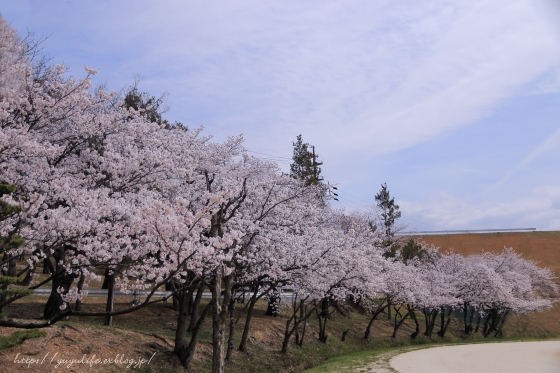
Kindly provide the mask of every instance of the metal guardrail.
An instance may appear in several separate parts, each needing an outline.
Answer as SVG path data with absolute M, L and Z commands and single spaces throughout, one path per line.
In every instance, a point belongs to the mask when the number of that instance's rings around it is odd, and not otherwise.
M 395 233 L 398 235 L 413 235 L 446 234 L 473 233 L 488 233 L 511 232 L 528 232 L 536 231 L 536 228 L 511 228 L 507 229 L 485 229 L 463 230 L 450 230 L 428 231 L 411 231 Z
M 134 297 L 134 301 L 138 301 L 140 297 L 144 297 L 148 295 L 151 291 L 133 291 L 125 293 L 120 291 L 116 290 L 114 294 L 116 296 L 129 296 Z M 108 293 L 107 289 L 96 289 L 92 290 L 87 290 L 87 296 L 92 296 L 96 297 L 100 296 L 104 296 L 106 297 Z M 49 296 L 51 293 L 51 289 L 47 288 L 39 288 L 34 290 L 35 295 L 45 296 Z M 172 293 L 169 291 L 157 291 L 153 293 L 152 298 L 160 298 L 169 297 Z M 284 292 L 280 295 L 282 300 L 292 300 L 294 293 L 290 292 Z M 209 299 L 213 298 L 211 292 L 202 292 L 202 298 Z M 248 299 L 252 296 L 253 292 L 245 292 L 246 299 Z M 236 298 L 242 296 L 242 293 L 236 293 Z M 193 298 L 195 295 L 193 293 Z
M 116 290 L 114 293 L 115 296 L 133 296 L 136 294 L 142 296 L 147 296 L 151 291 L 133 291 L 126 293 Z M 108 289 L 95 289 L 91 290 L 85 290 L 88 296 L 107 296 L 108 292 Z M 39 288 L 34 290 L 34 295 L 51 295 L 51 289 L 47 288 Z M 168 291 L 157 291 L 153 293 L 153 297 L 164 297 L 168 296 L 172 293 Z M 212 293 L 203 293 L 203 298 L 205 294 L 208 294 L 210 299 Z

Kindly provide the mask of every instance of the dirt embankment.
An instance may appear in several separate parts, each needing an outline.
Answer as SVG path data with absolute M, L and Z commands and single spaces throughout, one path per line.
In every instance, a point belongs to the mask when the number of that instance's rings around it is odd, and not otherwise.
M 456 252 L 466 255 L 478 254 L 484 252 L 500 252 L 506 247 L 510 247 L 527 258 L 536 261 L 539 266 L 552 269 L 558 277 L 555 282 L 560 283 L 560 231 L 515 232 L 493 233 L 462 234 L 430 235 L 419 236 L 420 240 L 438 247 L 443 251 L 452 249 Z M 553 308 L 545 312 L 532 313 L 525 315 L 512 315 L 506 324 L 509 336 L 522 336 L 543 337 L 556 334 L 560 335 L 560 303 L 557 303 Z
M 125 371 L 128 364 L 137 366 L 137 372 L 185 372 L 172 353 L 174 332 L 177 314 L 169 304 L 156 304 L 131 314 L 115 316 L 113 327 L 102 327 L 103 318 L 74 318 L 70 324 L 62 323 L 46 329 L 48 336 L 25 341 L 22 345 L 0 351 L 0 372 L 44 372 L 109 373 Z M 371 344 L 363 340 L 363 333 L 369 320 L 368 316 L 353 312 L 347 317 L 335 314 L 329 322 L 328 332 L 331 337 L 328 344 L 317 343 L 318 331 L 316 317 L 310 319 L 303 349 L 292 345 L 287 355 L 279 353 L 286 317 L 273 318 L 264 316 L 267 304 L 263 301 L 257 305 L 250 335 L 249 355 L 235 351 L 233 361 L 227 368 L 229 372 L 252 372 L 271 371 L 296 372 L 320 363 L 331 356 L 385 346 L 384 342 L 391 333 L 392 325 L 385 315 L 374 323 Z M 504 246 L 513 248 L 527 257 L 540 262 L 540 266 L 552 268 L 560 276 L 560 232 L 536 232 L 530 233 L 475 234 L 423 236 L 424 241 L 440 247 L 444 250 L 451 248 L 466 255 L 488 251 L 501 251 Z M 504 333 L 509 337 L 556 337 L 560 335 L 560 303 L 547 312 L 511 316 L 504 327 Z M 39 297 L 28 297 L 8 306 L 5 311 L 12 317 L 37 320 L 42 314 L 44 299 Z M 193 373 L 210 371 L 211 339 L 211 323 L 207 322 L 203 329 L 192 369 Z M 86 310 L 99 311 L 104 309 L 104 298 L 86 298 L 83 305 Z M 466 338 L 460 330 L 462 320 L 456 319 L 450 327 L 450 337 L 458 339 Z M 407 322 L 399 332 L 399 338 L 408 341 L 414 324 Z M 0 336 L 11 334 L 16 329 L 0 328 Z M 345 342 L 340 341 L 340 336 L 346 330 L 351 330 Z M 244 318 L 242 318 L 236 332 L 239 339 Z M 131 298 L 122 304 L 118 303 L 116 308 L 129 306 Z
M 433 244 L 443 250 L 454 249 L 454 251 L 467 255 L 477 254 L 486 251 L 500 252 L 505 247 L 511 247 L 517 252 L 521 253 L 527 258 L 537 261 L 539 266 L 550 268 L 560 277 L 560 231 L 537 231 L 535 232 L 519 232 L 464 234 L 430 235 L 418 236 L 419 239 L 429 244 Z

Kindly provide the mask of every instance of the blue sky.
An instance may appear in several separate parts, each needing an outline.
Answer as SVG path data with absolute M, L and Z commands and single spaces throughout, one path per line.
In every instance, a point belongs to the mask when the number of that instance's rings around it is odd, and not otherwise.
M 366 210 L 384 181 L 404 212 L 402 222 L 413 230 L 535 227 L 539 230 L 560 230 L 560 2 L 555 0 L 419 1 L 286 1 L 278 2 L 244 1 L 223 2 L 165 1 L 0 1 L 0 12 L 23 37 L 30 30 L 38 37 L 47 36 L 42 49 L 56 63 L 64 62 L 75 76 L 84 77 L 83 65 L 100 70 L 93 82 L 119 90 L 131 84 L 137 74 L 143 77 L 140 88 L 155 95 L 167 92 L 168 117 L 190 126 L 205 125 L 205 132 L 220 140 L 242 133 L 249 151 L 276 156 L 286 171 L 292 154 L 292 143 L 298 134 L 315 146 L 323 162 L 323 177 L 340 188 L 340 208 Z

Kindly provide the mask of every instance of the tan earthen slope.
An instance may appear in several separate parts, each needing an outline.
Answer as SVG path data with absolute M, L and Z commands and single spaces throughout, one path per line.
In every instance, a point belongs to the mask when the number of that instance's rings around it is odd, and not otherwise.
M 560 231 L 538 231 L 534 232 L 483 233 L 471 234 L 424 235 L 418 238 L 425 242 L 439 247 L 444 251 L 452 248 L 455 251 L 467 255 L 475 254 L 487 251 L 500 252 L 505 247 L 511 247 L 516 251 L 523 254 L 527 258 L 537 261 L 540 267 L 548 267 L 555 271 L 555 273 L 560 277 Z
M 511 247 L 525 257 L 537 261 L 539 266 L 552 269 L 557 275 L 556 282 L 560 284 L 560 231 L 544 231 L 542 232 L 488 233 L 472 234 L 456 234 L 423 236 L 419 238 L 425 242 L 440 247 L 442 251 L 452 249 L 456 252 L 466 255 L 478 254 L 484 251 L 491 252 L 501 252 L 504 247 Z M 505 334 L 510 337 L 515 336 L 546 338 L 560 335 L 560 303 L 557 303 L 553 308 L 545 312 L 531 313 L 523 315 L 512 315 L 504 327 Z

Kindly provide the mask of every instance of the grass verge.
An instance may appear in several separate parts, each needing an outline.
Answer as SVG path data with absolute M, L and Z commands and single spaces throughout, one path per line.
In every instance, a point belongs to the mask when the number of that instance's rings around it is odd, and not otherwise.
M 20 331 L 17 331 L 8 336 L 0 337 L 0 350 L 16 346 L 22 344 L 25 340 L 34 338 L 38 338 L 46 336 L 48 334 L 44 331 L 40 330 L 24 330 Z
M 423 341 L 413 342 L 408 346 L 404 346 L 401 340 L 400 346 L 392 347 L 381 347 L 376 349 L 338 356 L 329 359 L 324 363 L 303 371 L 303 373 L 329 373 L 334 372 L 339 373 L 354 372 L 358 369 L 369 366 L 373 363 L 377 363 L 377 368 L 384 368 L 389 369 L 389 362 L 391 358 L 400 354 L 421 349 L 446 346 L 472 344 L 489 343 L 519 342 L 534 341 L 541 341 L 540 337 L 536 339 L 530 338 L 531 339 L 515 337 L 517 338 L 483 339 L 475 339 L 467 341 L 453 340 L 436 342 L 427 340 Z M 364 370 L 365 373 L 371 370 Z

